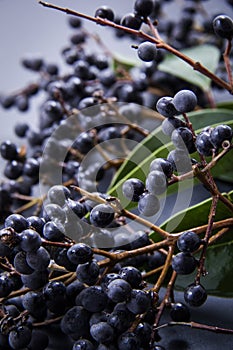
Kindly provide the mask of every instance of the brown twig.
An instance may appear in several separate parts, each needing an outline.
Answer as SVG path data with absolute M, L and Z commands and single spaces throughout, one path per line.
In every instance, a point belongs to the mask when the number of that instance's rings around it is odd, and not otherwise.
M 228 40 L 227 43 L 227 45 L 224 53 L 223 56 L 226 69 L 229 81 L 230 84 L 233 89 L 233 78 L 231 66 L 230 57 L 230 53 L 232 48 L 232 44 L 231 40 Z
M 197 284 L 200 284 L 200 279 L 204 272 L 204 267 L 206 256 L 207 249 L 210 237 L 213 230 L 213 226 L 215 215 L 216 215 L 217 205 L 219 197 L 217 196 L 213 196 L 212 204 L 211 207 L 209 215 L 208 223 L 205 236 L 203 242 L 204 240 L 204 243 L 200 259 L 199 260 L 199 265 L 195 280 L 196 285 Z
M 135 30 L 115 23 L 106 19 L 103 19 L 99 17 L 95 17 L 81 13 L 82 12 L 75 11 L 68 8 L 61 7 L 44 1 L 39 1 L 39 5 L 40 4 L 48 8 L 50 8 L 64 12 L 69 15 L 77 16 L 88 20 L 97 24 L 111 27 L 117 29 L 123 30 L 123 31 L 149 41 L 156 44 L 158 48 L 162 48 L 178 57 L 190 65 L 193 69 L 198 71 L 209 78 L 217 84 L 228 91 L 233 94 L 232 88 L 231 84 L 228 83 L 218 77 L 199 62 L 197 62 L 169 45 L 162 40 L 148 34 L 140 30 Z
M 233 334 L 233 329 L 229 329 L 221 327 L 213 326 L 208 325 L 195 322 L 168 322 L 170 323 L 166 323 L 157 327 L 156 330 L 158 330 L 166 327 L 175 326 L 185 326 L 197 329 L 205 330 L 217 333 L 229 334 Z

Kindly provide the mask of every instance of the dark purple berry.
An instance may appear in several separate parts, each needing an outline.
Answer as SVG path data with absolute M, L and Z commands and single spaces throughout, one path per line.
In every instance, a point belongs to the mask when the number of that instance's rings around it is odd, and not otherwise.
M 205 289 L 201 284 L 197 284 L 193 283 L 186 288 L 184 292 L 184 298 L 187 304 L 191 306 L 196 307 L 200 306 L 205 303 L 205 302 L 207 298 L 207 294 Z
M 199 248 L 201 243 L 201 239 L 200 238 L 195 232 L 191 231 L 186 231 L 180 236 L 179 237 L 177 241 L 177 246 L 180 251 L 185 252 L 193 252 Z
M 190 90 L 180 90 L 180 91 L 176 93 L 173 99 L 173 103 L 177 111 L 178 111 L 181 113 L 186 113 L 192 111 L 196 107 L 197 103 L 197 98 L 195 94 L 195 93 Z
M 231 40 L 233 36 L 233 23 L 232 18 L 226 15 L 220 15 L 216 17 L 215 17 L 213 21 L 213 28 L 215 33 L 221 38 Z

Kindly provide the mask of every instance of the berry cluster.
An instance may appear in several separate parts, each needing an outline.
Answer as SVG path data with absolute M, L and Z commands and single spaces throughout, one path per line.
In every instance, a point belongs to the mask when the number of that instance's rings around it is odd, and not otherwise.
M 123 182 L 122 193 L 131 202 L 137 203 L 138 212 L 144 216 L 153 216 L 161 210 L 159 196 L 165 193 L 170 180 L 174 180 L 174 172 L 187 172 L 194 161 L 188 156 L 197 150 L 201 156 L 209 156 L 218 152 L 221 147 L 229 146 L 232 139 L 232 129 L 226 125 L 205 128 L 196 138 L 185 114 L 194 110 L 197 104 L 206 106 L 205 94 L 193 86 L 157 70 L 157 65 L 165 56 L 152 42 L 137 40 L 137 53 L 140 60 L 147 63 L 128 72 L 123 68 L 113 70 L 110 57 L 100 52 L 90 52 L 87 47 L 92 36 L 83 27 L 82 20 L 71 15 L 68 22 L 73 32 L 67 46 L 62 51 L 62 56 L 69 69 L 68 73 L 61 76 L 57 65 L 49 63 L 39 57 L 26 57 L 21 62 L 25 68 L 38 73 L 39 81 L 13 94 L 0 97 L 2 108 L 16 107 L 21 113 L 29 110 L 31 97 L 43 91 L 46 100 L 40 106 L 38 130 L 26 123 L 17 123 L 14 130 L 17 137 L 25 139 L 27 146 L 19 147 L 8 139 L 0 143 L 0 155 L 6 161 L 4 171 L 5 178 L 0 185 L 0 210 L 1 214 L 0 245 L 0 349 L 15 349 L 44 350 L 49 346 L 49 324 L 56 324 L 63 335 L 67 336 L 67 349 L 78 350 L 125 350 L 144 349 L 165 350 L 161 346 L 154 344 L 157 334 L 153 331 L 161 315 L 159 308 L 170 307 L 170 318 L 176 322 L 187 322 L 191 319 L 188 306 L 201 306 L 208 297 L 198 278 L 184 290 L 185 304 L 172 300 L 163 305 L 158 298 L 158 289 L 154 290 L 148 282 L 158 282 L 157 274 L 161 269 L 184 275 L 194 272 L 200 263 L 193 254 L 205 243 L 195 232 L 186 231 L 177 238 L 177 246 L 180 252 L 169 258 L 168 237 L 174 239 L 170 234 L 164 231 L 166 237 L 164 245 L 159 248 L 150 239 L 148 233 L 123 226 L 130 217 L 117 200 L 106 193 L 110 180 L 130 147 L 126 140 L 139 142 L 150 133 L 142 127 L 143 106 L 156 108 L 166 119 L 162 123 L 163 132 L 170 136 L 175 148 L 166 158 L 157 158 L 152 161 L 145 182 L 133 177 Z M 93 18 L 119 23 L 124 27 L 138 30 L 159 15 L 166 1 L 135 0 L 133 12 L 118 19 L 111 8 L 103 5 L 96 10 Z M 176 47 L 189 46 L 195 32 L 194 19 L 199 10 L 196 1 L 183 7 L 184 19 L 179 25 L 161 20 L 157 28 L 169 37 Z M 222 39 L 232 40 L 232 20 L 224 15 L 214 18 L 212 30 Z M 43 198 L 36 196 L 40 182 L 49 187 Z M 160 97 L 164 86 L 171 96 Z M 111 152 L 120 159 L 112 161 L 107 155 Z M 148 86 L 159 90 L 158 94 L 149 92 Z M 48 326 L 48 333 L 37 329 L 41 326 Z M 85 160 L 90 153 L 91 161 L 85 165 Z M 105 165 L 99 160 L 101 155 L 106 161 Z M 124 32 L 118 30 L 116 35 L 121 36 Z M 115 146 L 113 139 L 120 139 Z M 106 143 L 106 150 L 101 148 Z

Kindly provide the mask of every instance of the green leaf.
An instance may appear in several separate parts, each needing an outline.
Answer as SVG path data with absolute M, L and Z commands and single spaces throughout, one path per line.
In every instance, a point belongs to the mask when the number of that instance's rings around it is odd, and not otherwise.
M 118 196 L 123 197 L 120 189 L 124 181 L 125 181 L 129 178 L 135 177 L 145 181 L 146 176 L 148 173 L 150 164 L 153 159 L 157 157 L 166 157 L 172 146 L 168 137 L 164 135 L 160 127 L 158 127 L 147 137 L 135 147 L 129 156 L 116 173 L 109 187 L 108 193 L 114 196 Z M 191 121 L 195 130 L 206 126 L 225 122 L 229 124 L 229 120 L 232 120 L 232 111 L 221 109 L 208 109 L 199 111 L 188 114 Z M 224 172 L 224 166 L 229 166 L 229 160 L 227 161 L 223 160 L 218 164 L 221 164 L 221 171 L 217 172 L 216 169 L 216 175 L 221 178 L 231 177 L 231 172 Z M 175 192 L 178 187 L 173 185 L 171 191 Z
M 233 273 L 232 265 L 233 261 L 233 241 L 219 244 L 212 246 L 208 247 L 206 256 L 205 267 L 207 272 L 206 276 L 202 278 L 201 282 L 206 289 L 208 293 L 214 295 L 222 297 L 233 297 L 233 291 L 232 287 Z M 176 281 L 175 288 L 179 290 L 183 290 L 188 285 L 193 282 L 195 277 L 195 273 L 187 276 L 183 276 L 179 275 Z
M 122 68 L 127 71 L 128 71 L 134 67 L 140 65 L 140 61 L 135 59 L 130 58 L 130 59 L 125 57 L 125 56 L 118 54 L 120 53 L 115 53 L 113 54 L 112 65 L 113 69 L 115 72 L 119 69 L 123 69 Z
M 212 198 L 209 198 L 195 205 L 181 211 L 177 213 L 171 217 L 161 224 L 161 227 L 169 232 L 179 232 L 191 229 L 191 228 L 198 227 L 204 225 L 208 222 L 208 216 L 211 208 Z M 232 214 L 220 200 L 217 206 L 217 210 L 215 218 L 215 221 L 226 219 L 232 217 Z M 233 191 L 227 194 L 224 194 L 224 196 L 231 200 L 231 196 L 233 195 Z M 153 232 L 150 237 L 153 239 Z
M 217 103 L 217 108 L 224 109 L 226 109 L 233 110 L 233 102 L 231 101 L 223 101 L 225 102 L 221 102 Z
M 176 56 L 172 54 L 168 54 L 163 61 L 159 64 L 158 69 L 165 72 L 189 82 L 200 87 L 203 91 L 208 91 L 210 87 L 211 81 L 209 78 L 199 72 L 194 70 L 191 66 Z M 197 62 L 199 62 L 212 72 L 214 73 L 217 67 L 219 61 L 220 55 L 220 51 L 214 46 L 205 44 L 205 45 L 196 46 L 188 49 L 181 50 L 182 53 L 191 58 Z
M 231 229 L 220 239 L 221 243 L 218 242 L 208 247 L 206 256 L 205 267 L 208 274 L 203 278 L 201 282 L 205 287 L 209 294 L 228 297 L 232 297 L 233 295 L 232 285 L 233 273 L 232 265 L 233 261 L 233 242 L 232 238 L 233 230 Z M 212 200 L 211 198 L 210 198 L 181 212 L 179 212 L 161 225 L 162 228 L 172 231 L 182 231 L 203 225 L 207 223 Z M 186 276 L 179 275 L 176 282 L 175 289 L 183 289 L 195 280 L 195 271 L 193 274 Z M 215 221 L 226 219 L 232 217 L 232 213 L 219 201 L 217 207 L 217 213 L 216 211 Z M 230 193 L 223 195 L 232 201 L 233 197 L 233 190 Z M 158 236 L 152 233 L 150 238 L 158 240 Z M 201 253 L 197 253 L 197 259 Z

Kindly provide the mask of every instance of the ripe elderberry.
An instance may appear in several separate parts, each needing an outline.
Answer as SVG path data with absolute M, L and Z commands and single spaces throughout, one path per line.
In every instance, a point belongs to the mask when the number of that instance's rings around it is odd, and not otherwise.
M 197 103 L 197 98 L 195 94 L 195 93 L 190 90 L 180 90 L 180 91 L 176 93 L 173 99 L 173 103 L 176 109 L 177 110 L 181 113 L 186 113 L 191 111 L 196 107 Z
M 147 42 L 144 42 L 139 45 L 137 53 L 139 58 L 143 61 L 148 62 L 153 61 L 156 57 L 157 53 L 157 49 L 155 44 L 145 41 Z
M 194 284 L 191 284 L 185 289 L 184 294 L 184 298 L 187 304 L 191 306 L 196 307 L 201 306 L 205 302 L 207 298 L 207 294 L 205 289 L 201 284 L 197 284 L 193 283 Z
M 215 17 L 213 21 L 213 28 L 215 33 L 221 38 L 231 40 L 233 36 L 233 23 L 232 18 L 226 15 L 220 15 L 216 17 Z

